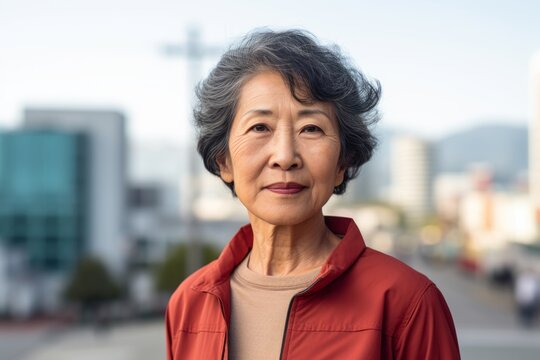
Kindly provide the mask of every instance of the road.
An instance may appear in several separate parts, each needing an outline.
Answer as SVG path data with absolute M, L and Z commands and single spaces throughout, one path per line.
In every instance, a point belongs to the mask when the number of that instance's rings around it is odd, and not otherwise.
M 509 359 L 520 360 L 540 360 L 540 325 L 538 321 L 533 328 L 529 330 L 523 329 L 518 322 L 514 312 L 513 295 L 509 289 L 495 288 L 482 279 L 458 271 L 455 267 L 427 265 L 418 259 L 409 264 L 432 279 L 441 290 L 452 312 L 456 326 L 461 350 L 462 358 L 468 360 L 505 360 Z
M 513 312 L 512 294 L 507 290 L 494 289 L 480 279 L 470 277 L 449 266 L 431 266 L 417 260 L 410 264 L 431 278 L 439 287 L 445 296 L 455 320 L 463 359 L 478 360 L 488 359 L 493 360 L 512 359 L 517 360 L 540 359 L 540 323 L 531 330 L 523 330 L 517 322 Z M 80 327 L 51 331 L 47 331 L 42 328 L 10 330 L 0 327 L 0 359 L 13 360 L 63 360 L 72 359 L 129 360 L 165 359 L 163 323 L 159 321 L 134 324 L 117 325 L 106 331 L 97 332 L 91 328 Z

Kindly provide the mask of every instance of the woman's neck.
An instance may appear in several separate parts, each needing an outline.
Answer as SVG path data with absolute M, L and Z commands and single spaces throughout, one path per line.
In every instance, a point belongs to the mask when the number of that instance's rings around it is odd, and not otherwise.
M 273 225 L 255 217 L 250 216 L 254 237 L 253 246 L 248 265 L 251 270 L 266 275 L 294 275 L 304 273 L 322 265 L 339 242 L 339 238 L 328 229 L 324 221 L 324 216 L 320 215 L 300 224 L 294 225 Z

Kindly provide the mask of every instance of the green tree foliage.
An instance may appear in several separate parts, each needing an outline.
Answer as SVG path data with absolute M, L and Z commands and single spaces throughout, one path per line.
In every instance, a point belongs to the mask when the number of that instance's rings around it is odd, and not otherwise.
M 186 270 L 186 266 L 188 251 L 188 244 L 180 244 L 171 249 L 163 262 L 158 265 L 156 272 L 156 285 L 159 290 L 170 292 L 174 291 L 183 280 L 187 277 Z M 213 246 L 205 243 L 202 247 L 202 256 L 204 264 L 207 264 L 217 258 L 220 252 Z
M 120 288 L 114 280 L 103 263 L 98 259 L 90 257 L 85 257 L 79 262 L 65 290 L 65 296 L 68 300 L 79 303 L 85 307 L 90 307 L 97 306 L 105 302 L 116 299 L 120 296 Z

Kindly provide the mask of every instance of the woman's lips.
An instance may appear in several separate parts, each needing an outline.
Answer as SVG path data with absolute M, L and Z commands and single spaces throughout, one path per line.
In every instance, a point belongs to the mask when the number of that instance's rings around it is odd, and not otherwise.
M 268 186 L 265 188 L 275 193 L 282 194 L 295 194 L 300 192 L 306 187 L 302 185 L 297 183 L 291 182 L 282 182 L 278 183 L 275 183 Z

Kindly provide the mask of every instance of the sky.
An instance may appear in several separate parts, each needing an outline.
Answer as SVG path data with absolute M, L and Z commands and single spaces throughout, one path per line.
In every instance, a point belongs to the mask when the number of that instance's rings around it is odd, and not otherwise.
M 122 0 L 0 0 L 0 128 L 10 128 L 19 125 L 24 107 L 110 108 L 124 111 L 128 119 L 129 136 L 137 140 L 182 142 L 189 136 L 188 127 L 193 84 L 188 81 L 186 60 L 181 57 L 165 56 L 163 45 L 184 43 L 189 28 L 197 27 L 205 44 L 224 49 L 252 29 L 262 27 L 276 29 L 299 28 L 309 30 L 325 44 L 337 44 L 363 72 L 382 83 L 383 94 L 380 109 L 383 116 L 379 127 L 397 128 L 429 138 L 437 138 L 464 128 L 492 121 L 521 125 L 527 124 L 530 106 L 530 63 L 534 53 L 540 50 L 540 1 L 373 1 L 326 1 L 240 0 L 236 1 Z M 201 69 L 202 78 L 218 60 L 217 55 L 206 57 Z

